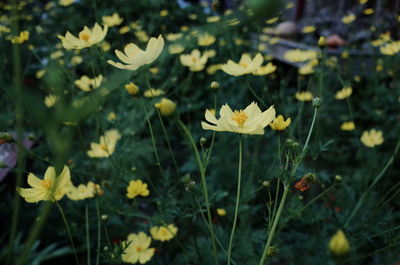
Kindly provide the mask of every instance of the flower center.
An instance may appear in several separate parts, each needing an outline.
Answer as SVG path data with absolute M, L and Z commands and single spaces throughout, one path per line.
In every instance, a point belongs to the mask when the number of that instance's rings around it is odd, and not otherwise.
M 52 181 L 48 179 L 43 179 L 42 181 L 41 179 L 41 184 L 45 189 L 49 189 L 51 187 Z
M 239 65 L 245 68 L 247 68 L 249 65 L 246 63 L 239 63 Z
M 232 120 L 236 121 L 239 127 L 243 127 L 244 124 L 248 118 L 247 114 L 242 110 L 238 110 L 240 111 L 235 110 L 233 113 L 232 118 Z
M 90 36 L 88 36 L 90 35 L 84 32 L 80 32 L 79 34 L 79 38 L 84 41 L 87 42 L 88 42 Z
M 137 246 L 135 247 L 137 251 L 137 252 L 141 252 L 142 250 L 141 246 Z
M 104 144 L 100 144 L 100 149 L 105 150 L 103 151 L 107 151 L 108 150 L 106 145 Z

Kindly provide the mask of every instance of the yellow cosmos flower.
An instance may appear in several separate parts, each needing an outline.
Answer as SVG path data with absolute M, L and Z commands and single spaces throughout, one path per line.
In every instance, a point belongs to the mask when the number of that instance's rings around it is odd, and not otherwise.
M 117 114 L 116 116 L 115 112 L 110 112 L 107 116 L 107 120 L 109 121 L 113 121 L 117 119 Z
M 351 96 L 352 92 L 352 87 L 348 86 L 344 87 L 335 94 L 335 99 L 342 100 L 347 98 Z
M 348 15 L 347 15 L 342 18 L 342 22 L 345 24 L 349 24 L 353 22 L 354 20 L 355 22 L 356 16 L 354 14 L 350 14 Z
M 227 63 L 222 65 L 221 68 L 224 72 L 230 75 L 237 76 L 239 76 L 252 73 L 256 71 L 260 68 L 262 64 L 264 59 L 261 53 L 257 53 L 255 57 L 253 59 L 247 54 L 242 54 L 240 61 L 236 63 L 229 59 Z
M 363 9 L 363 14 L 368 15 L 374 14 L 374 9 L 373 8 L 369 8 L 364 10 Z
M 124 26 L 122 27 L 118 30 L 118 33 L 121 35 L 128 33 L 130 31 L 130 27 L 128 26 Z
M 179 44 L 173 44 L 168 47 L 168 50 L 171 55 L 172 54 L 178 54 L 182 53 L 185 49 L 185 47 L 183 45 Z
M 217 208 L 217 210 L 216 210 L 218 215 L 221 216 L 225 216 L 226 214 L 226 210 L 222 208 Z
M 29 39 L 29 35 L 30 35 L 28 31 L 23 31 L 17 36 L 15 36 L 11 37 L 11 42 L 14 44 L 21 44 L 25 42 Z
M 284 55 L 284 58 L 290 62 L 304 62 L 310 60 L 316 59 L 318 58 L 318 54 L 316 51 L 310 50 L 306 50 L 295 49 L 287 51 Z
M 64 6 L 68 6 L 74 3 L 75 0 L 61 0 L 57 3 L 59 3 L 59 5 Z
M 58 97 L 56 95 L 50 94 L 49 95 L 45 97 L 44 102 L 45 106 L 49 108 L 53 107 L 57 101 L 58 99 Z
M 220 70 L 222 65 L 220 64 L 213 64 L 215 65 L 210 65 L 206 70 L 208 74 L 212 75 L 216 73 L 216 71 Z
M 122 255 L 122 261 L 128 263 L 134 264 L 138 262 L 141 264 L 144 264 L 151 260 L 155 252 L 155 248 L 149 248 L 151 243 L 151 238 L 145 232 L 141 232 L 137 234 L 129 234 L 127 240 L 122 242 L 123 247 L 126 247 L 125 251 Z
M 285 121 L 283 116 L 281 115 L 280 115 L 274 119 L 272 123 L 269 124 L 272 130 L 276 130 L 280 131 L 284 130 L 289 126 L 291 122 L 291 118 L 290 117 Z
M 301 92 L 296 92 L 295 97 L 298 101 L 311 101 L 313 98 L 313 94 L 311 92 L 307 91 L 303 91 Z
M 134 32 L 135 36 L 139 39 L 139 41 L 143 42 L 147 42 L 149 39 L 149 37 L 146 31 L 140 30 Z
M 168 241 L 172 239 L 177 233 L 178 232 L 178 228 L 174 225 L 172 224 L 170 224 L 167 226 L 152 227 L 150 230 L 151 235 L 153 238 L 153 239 L 161 241 Z
M 181 38 L 184 35 L 181 33 L 170 33 L 166 35 L 166 39 L 169 41 L 175 41 Z
M 212 23 L 220 21 L 221 17 L 219 16 L 209 16 L 211 17 L 207 17 L 206 21 L 209 23 Z
M 141 49 L 136 45 L 132 43 L 128 44 L 125 48 L 123 54 L 120 50 L 115 50 L 115 53 L 117 56 L 124 64 L 110 60 L 106 61 L 110 64 L 120 69 L 133 70 L 137 69 L 143 65 L 150 64 L 160 55 L 163 49 L 164 45 L 164 41 L 163 37 L 159 34 L 158 38 L 152 37 L 149 41 L 145 51 Z
M 108 29 L 107 25 L 106 27 L 105 25 L 103 29 L 99 24 L 95 23 L 94 27 L 91 29 L 85 26 L 83 30 L 78 34 L 78 38 L 73 35 L 68 31 L 67 32 L 64 36 L 58 35 L 58 38 L 61 39 L 63 47 L 66 49 L 81 49 L 85 48 L 90 47 L 100 42 L 104 39 L 106 35 L 108 30 Z
M 71 183 L 71 178 L 69 168 L 65 165 L 60 175 L 56 177 L 56 172 L 54 167 L 49 166 L 46 171 L 43 179 L 40 179 L 33 174 L 34 173 L 29 173 L 28 178 L 28 183 L 32 188 L 22 188 L 18 187 L 17 191 L 28 203 L 32 203 L 42 201 L 42 200 L 46 201 L 61 200 L 67 191 L 66 187 L 68 187 Z
M 86 184 L 81 184 L 76 187 L 71 183 L 70 187 L 68 188 L 68 192 L 65 194 L 69 197 L 68 198 L 75 201 L 82 200 L 89 198 L 93 198 L 96 194 L 101 194 L 103 191 L 100 186 L 99 184 L 95 184 L 94 182 L 90 181 L 85 185 Z
M 351 131 L 355 129 L 355 125 L 353 121 L 347 121 L 349 122 L 344 122 L 342 123 L 340 129 L 341 127 L 341 130 L 347 131 Z
M 253 72 L 253 75 L 267 75 L 272 73 L 276 71 L 277 68 L 276 65 L 275 65 L 270 62 L 267 65 L 259 67 L 258 69 Z
M 146 97 L 150 98 L 159 96 L 165 94 L 164 90 L 151 88 L 144 91 L 144 97 Z
M 316 27 L 312 25 L 308 25 L 308 26 L 303 27 L 302 32 L 303 33 L 305 34 L 314 32 L 316 29 Z
M 394 42 L 390 42 L 380 47 L 380 51 L 382 54 L 392 56 L 400 52 L 400 41 L 392 41 Z
M 98 143 L 91 143 L 90 148 L 91 146 L 91 149 L 87 151 L 88 156 L 94 158 L 99 158 L 108 157 L 112 155 L 115 150 L 115 147 L 117 142 L 121 137 L 120 132 L 119 134 L 118 130 L 112 129 L 114 130 L 110 130 L 106 131 L 104 135 L 100 136 L 100 142 Z
M 221 107 L 220 112 L 220 118 L 218 119 L 207 109 L 205 113 L 205 118 L 208 123 L 202 121 L 201 124 L 202 128 L 206 130 L 223 131 L 233 132 L 237 133 L 246 134 L 257 134 L 261 135 L 264 134 L 264 128 L 275 119 L 275 110 L 273 106 L 262 113 L 256 102 L 253 102 L 243 110 L 239 110 L 232 111 L 230 107 L 226 104 Z
M 198 45 L 201 46 L 208 46 L 212 44 L 216 41 L 216 37 L 206 32 L 207 33 L 201 34 L 198 38 Z
M 359 0 L 360 5 L 361 4 L 364 4 L 368 2 L 368 0 Z
M 75 57 L 74 55 L 71 59 L 71 64 L 74 65 L 78 65 L 83 62 L 83 58 L 81 56 L 77 55 Z
M 140 180 L 133 180 L 129 182 L 129 184 L 127 188 L 127 197 L 131 199 L 132 199 L 140 195 L 145 197 L 149 195 L 150 193 L 148 189 L 148 185 Z
M 103 16 L 102 18 L 103 24 L 109 27 L 112 27 L 120 25 L 123 21 L 123 18 L 120 17 L 118 13 L 114 13 L 110 16 Z
M 182 65 L 189 67 L 189 70 L 195 72 L 203 70 L 208 60 L 208 56 L 205 54 L 201 55 L 200 51 L 198 49 L 194 49 L 190 54 L 184 54 L 180 55 L 180 61 Z
M 167 98 L 163 98 L 158 102 L 153 105 L 160 111 L 160 113 L 164 116 L 168 116 L 174 113 L 176 109 L 176 103 Z
M 160 11 L 160 16 L 163 17 L 167 16 L 169 14 L 168 10 L 165 9 Z
M 125 88 L 129 94 L 133 95 L 133 96 L 138 94 L 139 92 L 139 87 L 135 84 L 132 82 L 131 82 L 127 84 L 126 83 Z
M 83 91 L 87 92 L 92 90 L 100 86 L 103 80 L 103 76 L 101 75 L 98 76 L 92 79 L 85 75 L 84 76 L 80 76 L 82 77 L 74 82 L 74 83 L 77 87 Z
M 384 139 L 382 135 L 382 131 L 373 129 L 369 130 L 371 131 L 364 131 L 360 139 L 363 144 L 367 147 L 373 148 L 374 147 L 382 144 L 384 140 Z
M 344 233 L 340 228 L 330 240 L 329 243 L 329 249 L 331 253 L 338 256 L 342 256 L 347 254 L 350 250 L 350 244 L 346 237 Z

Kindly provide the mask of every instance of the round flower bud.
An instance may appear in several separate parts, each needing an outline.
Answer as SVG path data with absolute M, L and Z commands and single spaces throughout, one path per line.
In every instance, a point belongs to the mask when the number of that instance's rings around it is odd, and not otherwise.
M 210 88 L 216 90 L 219 88 L 219 83 L 215 81 L 213 81 L 212 83 L 211 81 Z
M 160 113 L 164 116 L 168 116 L 174 113 L 176 109 L 176 103 L 166 98 L 162 98 L 159 102 L 154 104 L 154 105 L 158 110 L 159 108 Z
M 126 83 L 125 88 L 129 94 L 133 95 L 133 96 L 138 94 L 139 90 L 138 86 L 132 82 L 131 82 L 127 84 Z
M 329 244 L 329 249 L 332 254 L 336 256 L 343 256 L 347 254 L 350 250 L 350 246 L 349 242 L 346 237 L 343 231 L 344 230 L 339 229 L 334 236 L 330 239 Z
M 321 99 L 323 98 L 315 97 L 312 101 L 312 106 L 316 108 L 320 107 L 321 104 L 323 100 Z

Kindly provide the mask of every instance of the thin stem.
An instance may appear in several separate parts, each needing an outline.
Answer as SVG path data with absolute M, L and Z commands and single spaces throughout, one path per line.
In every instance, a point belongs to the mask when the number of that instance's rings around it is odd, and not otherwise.
M 100 209 L 99 205 L 98 198 L 96 198 L 96 205 L 97 223 L 97 246 L 96 261 L 96 265 L 99 265 L 100 260 L 100 256 L 101 240 L 101 220 Z
M 232 245 L 235 232 L 237 220 L 238 215 L 240 198 L 241 184 L 242 154 L 242 138 L 240 134 L 239 136 L 239 153 L 238 172 L 238 179 L 237 190 L 236 201 L 234 217 L 231 234 L 230 237 L 228 249 L 228 260 L 227 264 L 230 265 L 231 259 L 231 257 Z
M 247 80 L 246 79 L 246 84 L 248 87 L 251 93 L 261 104 L 262 106 L 263 104 L 263 107 L 267 108 L 267 106 L 264 102 L 256 93 Z
M 90 242 L 89 225 L 89 219 L 88 206 L 86 203 L 85 208 L 85 217 L 86 235 L 87 253 L 87 264 L 90 265 L 91 258 L 89 257 L 91 256 L 90 249 Z

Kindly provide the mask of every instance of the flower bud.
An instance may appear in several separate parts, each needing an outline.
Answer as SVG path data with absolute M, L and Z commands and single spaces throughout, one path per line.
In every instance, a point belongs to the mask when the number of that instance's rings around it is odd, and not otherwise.
M 201 137 L 200 140 L 200 145 L 202 146 L 206 143 L 207 139 L 203 137 Z
M 210 88 L 216 90 L 219 88 L 219 83 L 215 81 L 213 81 L 212 83 L 211 81 Z
M 320 107 L 321 104 L 323 100 L 321 99 L 323 98 L 315 97 L 312 101 L 312 106 L 316 108 Z
M 329 244 L 329 249 L 332 254 L 336 256 L 342 256 L 347 255 L 350 250 L 350 246 L 349 242 L 346 237 L 343 231 L 344 230 L 339 229 L 334 236 L 330 239 Z
M 159 102 L 154 104 L 154 105 L 158 110 L 159 108 L 160 113 L 164 116 L 168 116 L 174 113 L 176 109 L 176 103 L 166 98 L 162 98 Z
M 321 36 L 318 41 L 318 46 L 325 46 L 326 44 L 326 38 L 322 36 Z
M 125 89 L 126 89 L 128 93 L 134 96 L 138 94 L 139 90 L 138 86 L 132 82 L 129 83 L 125 85 Z

